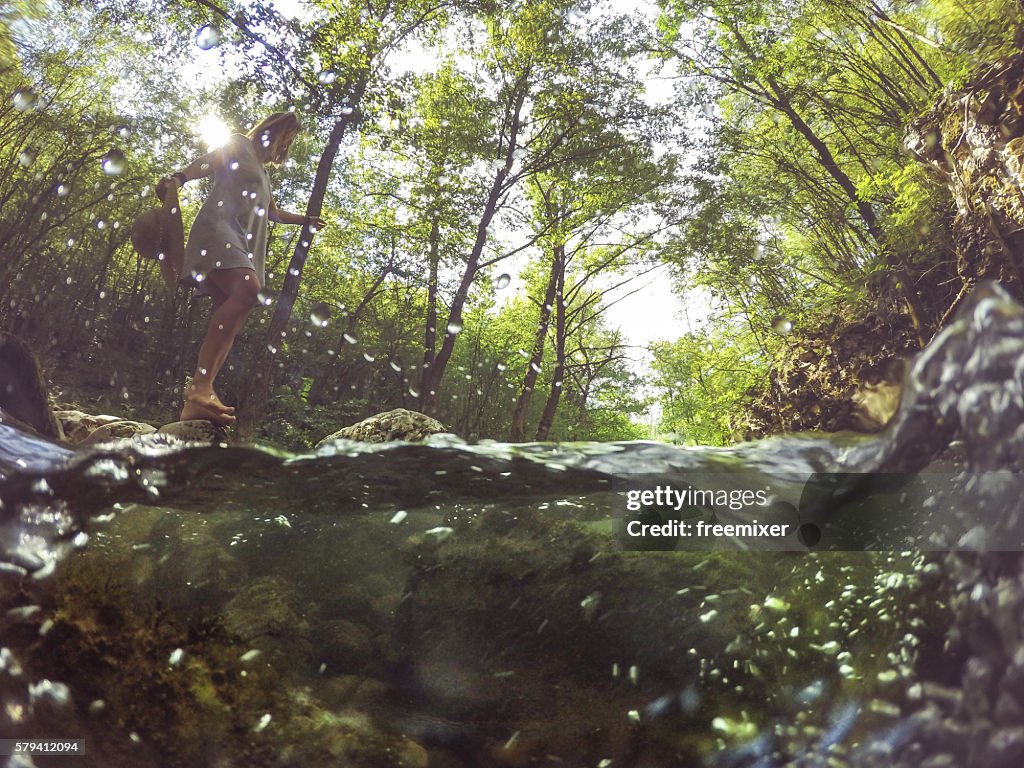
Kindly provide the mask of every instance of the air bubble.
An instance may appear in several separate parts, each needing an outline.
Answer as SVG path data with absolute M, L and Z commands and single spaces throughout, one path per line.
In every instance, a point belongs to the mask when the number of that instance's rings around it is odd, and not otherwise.
M 24 112 L 36 109 L 38 105 L 38 95 L 32 90 L 28 88 L 23 88 L 15 91 L 12 98 L 15 109 Z
M 496 289 L 501 290 L 507 288 L 511 281 L 511 276 L 506 273 L 499 275 L 495 283 Z
M 314 325 L 322 327 L 327 327 L 330 317 L 330 307 L 325 303 L 318 303 L 311 309 L 310 318 Z
M 221 38 L 221 34 L 219 29 L 212 25 L 205 25 L 197 31 L 195 38 L 195 44 L 202 50 L 208 50 L 218 45 Z
M 101 167 L 106 174 L 112 176 L 119 175 L 124 171 L 127 164 L 127 160 L 123 152 L 115 148 L 108 151 L 103 157 L 101 163 Z

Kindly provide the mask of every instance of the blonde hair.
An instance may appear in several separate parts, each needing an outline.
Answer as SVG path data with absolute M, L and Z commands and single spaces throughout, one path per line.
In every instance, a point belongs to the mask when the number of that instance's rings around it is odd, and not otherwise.
M 276 112 L 263 119 L 250 130 L 247 136 L 258 148 L 262 148 L 270 162 L 281 163 L 287 159 L 289 148 L 296 135 L 301 131 L 301 124 L 294 112 Z

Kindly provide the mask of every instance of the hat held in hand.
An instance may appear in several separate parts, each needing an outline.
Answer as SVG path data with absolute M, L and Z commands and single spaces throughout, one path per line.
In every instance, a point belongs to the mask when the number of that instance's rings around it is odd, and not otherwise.
M 132 227 L 131 238 L 132 245 L 138 254 L 145 258 L 158 260 L 160 264 L 161 274 L 167 287 L 173 291 L 178 283 L 184 260 L 184 234 L 176 183 L 171 183 L 158 185 L 158 195 L 162 192 L 163 206 L 146 210 L 137 217 Z

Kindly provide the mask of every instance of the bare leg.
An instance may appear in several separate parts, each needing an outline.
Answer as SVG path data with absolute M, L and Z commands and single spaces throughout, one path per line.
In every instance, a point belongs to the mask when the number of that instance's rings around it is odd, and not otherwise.
M 228 406 L 223 403 L 215 391 L 208 398 L 204 398 L 204 402 L 219 412 L 227 414 L 233 414 L 236 409 L 232 406 Z M 224 293 L 211 281 L 210 285 L 212 302 L 211 315 L 215 314 L 220 307 L 229 296 Z M 211 380 L 216 378 L 216 375 L 219 371 L 219 366 L 215 366 Z M 186 399 L 187 397 L 190 390 L 186 390 Z
M 214 289 L 215 302 L 199 353 L 197 365 L 191 384 L 185 391 L 185 403 L 180 416 L 181 420 L 201 419 L 210 421 L 221 426 L 229 426 L 236 419 L 220 402 L 214 391 L 214 381 L 231 349 L 235 339 L 252 309 L 256 306 L 260 285 L 254 271 L 250 269 L 213 270 L 208 276 Z
M 220 307 L 227 299 L 227 294 L 221 292 L 211 281 L 210 286 L 212 290 L 211 297 L 213 300 L 213 306 L 210 310 L 211 315 L 215 314 Z M 234 406 L 225 406 L 215 389 L 208 400 L 212 407 L 223 414 L 234 414 Z M 217 374 L 220 373 L 220 366 L 214 366 L 213 375 L 210 380 L 217 379 Z

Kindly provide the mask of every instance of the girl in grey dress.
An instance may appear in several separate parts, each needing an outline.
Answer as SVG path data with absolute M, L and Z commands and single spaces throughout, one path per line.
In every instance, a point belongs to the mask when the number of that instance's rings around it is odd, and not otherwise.
M 190 180 L 213 176 L 213 187 L 191 228 L 186 247 L 182 280 L 195 286 L 197 295 L 211 295 L 213 305 L 192 381 L 185 391 L 181 420 L 204 419 L 225 427 L 234 422 L 234 408 L 224 405 L 215 393 L 214 382 L 246 318 L 258 302 L 257 296 L 264 282 L 268 221 L 305 225 L 312 229 L 324 227 L 323 219 L 280 210 L 275 205 L 264 163 L 283 163 L 301 126 L 293 112 L 272 113 L 246 135 L 236 134 L 222 147 L 198 159 L 182 170 L 157 182 L 157 193 L 160 198 L 167 184 L 181 186 Z

